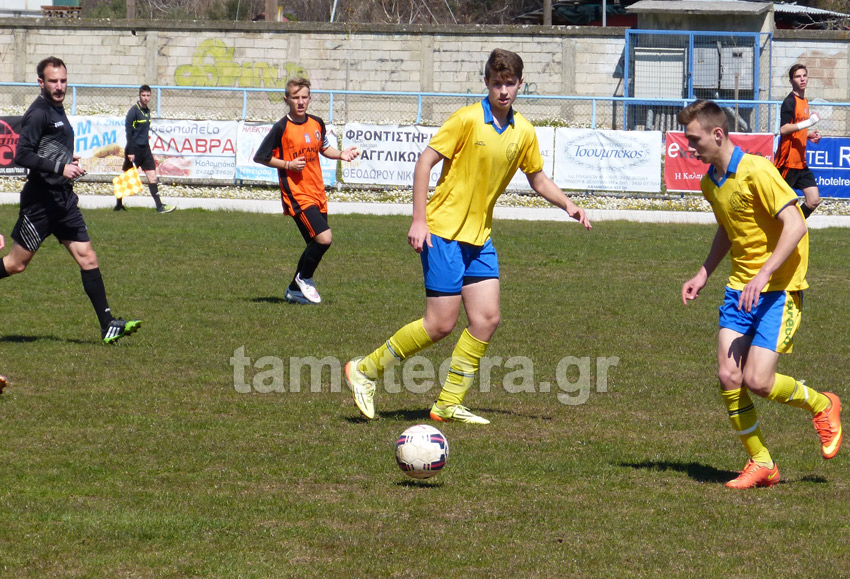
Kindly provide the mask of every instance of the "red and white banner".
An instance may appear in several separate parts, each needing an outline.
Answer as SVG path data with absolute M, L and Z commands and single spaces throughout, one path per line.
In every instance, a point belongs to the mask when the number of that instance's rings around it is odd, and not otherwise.
M 666 132 L 666 139 L 664 175 L 665 184 L 668 191 L 696 192 L 700 191 L 700 180 L 706 173 L 709 166 L 688 153 L 688 146 L 683 132 Z M 747 153 L 761 155 L 773 161 L 774 135 L 768 134 L 730 133 L 730 141 Z
M 223 180 L 233 180 L 235 173 L 236 145 L 238 130 L 238 121 L 200 121 L 156 119 L 152 121 L 149 141 L 152 152 L 157 161 L 159 175 L 165 177 L 169 176 Z

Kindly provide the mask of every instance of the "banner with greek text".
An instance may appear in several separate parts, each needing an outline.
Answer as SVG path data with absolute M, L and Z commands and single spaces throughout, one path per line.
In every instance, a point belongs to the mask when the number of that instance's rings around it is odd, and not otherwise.
M 665 185 L 668 191 L 685 192 L 700 192 L 700 181 L 707 171 L 709 166 L 688 153 L 688 146 L 683 132 L 679 131 L 666 132 L 664 175 Z M 730 133 L 730 141 L 747 153 L 761 155 L 773 161 L 774 136 L 770 134 L 754 133 Z
M 850 138 L 822 137 L 818 143 L 808 142 L 806 151 L 807 163 L 810 169 L 815 176 L 821 197 L 844 198 L 850 198 Z
M 278 183 L 278 173 L 276 169 L 252 162 L 254 155 L 265 137 L 271 129 L 273 124 L 240 122 L 238 129 L 235 172 L 235 179 L 243 180 Z M 326 187 L 334 186 L 337 181 L 337 160 L 332 160 L 320 155 L 319 157 L 324 183 Z M 327 137 L 332 147 L 339 149 L 338 140 L 334 125 L 326 125 Z
M 235 173 L 236 145 L 238 130 L 238 121 L 200 121 L 155 119 L 151 121 L 150 140 L 150 147 L 157 162 L 159 174 L 163 177 L 171 176 L 233 181 Z
M 412 187 L 414 165 L 436 131 L 438 127 L 387 125 L 373 125 L 354 123 L 345 124 L 342 147 L 356 146 L 360 151 L 360 156 L 350 163 L 342 163 L 342 178 L 345 183 L 358 184 L 388 185 Z M 440 175 L 442 163 L 438 163 L 430 173 L 430 185 L 435 186 Z
M 658 193 L 661 189 L 661 131 L 634 132 L 584 129 L 558 128 L 555 137 L 555 183 L 564 189 L 621 192 L 643 192 Z
M 83 116 L 73 115 L 68 117 L 74 130 L 75 140 L 75 154 L 80 156 L 80 165 L 90 174 L 114 175 L 122 173 L 122 168 L 124 157 L 124 148 L 126 144 L 124 117 L 112 116 Z
M 5 116 L 0 118 L 0 176 L 21 176 L 26 175 L 26 169 L 18 166 L 14 163 L 14 157 L 16 153 L 19 136 L 21 128 L 22 116 Z

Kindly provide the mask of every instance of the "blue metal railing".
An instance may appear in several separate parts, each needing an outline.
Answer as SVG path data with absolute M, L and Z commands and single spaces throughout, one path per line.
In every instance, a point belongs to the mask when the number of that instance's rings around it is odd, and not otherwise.
M 588 114 L 582 118 L 582 125 L 591 128 L 599 128 L 599 111 L 606 106 L 610 109 L 642 107 L 646 110 L 663 110 L 674 117 L 675 110 L 685 106 L 694 99 L 656 99 L 610 96 L 584 96 L 538 95 L 518 96 L 518 108 L 527 117 L 531 116 L 528 112 L 533 106 L 557 103 L 583 103 L 587 105 Z M 347 119 L 335 119 L 335 102 L 342 97 L 402 97 L 411 100 L 411 107 L 415 101 L 415 123 L 420 125 L 423 119 L 424 99 L 463 99 L 467 104 L 483 98 L 484 94 L 464 93 L 392 92 L 368 91 L 331 90 L 318 89 L 311 91 L 313 95 L 327 95 L 329 106 L 327 122 L 333 124 L 338 121 L 344 123 Z M 778 132 L 781 101 L 763 100 L 741 100 L 719 99 L 715 101 L 727 109 L 731 118 L 741 118 L 743 132 Z M 249 118 L 250 94 L 262 93 L 283 95 L 283 91 L 278 89 L 227 87 L 191 87 L 158 85 L 151 88 L 155 93 L 156 116 L 163 119 L 163 111 L 169 109 L 169 99 L 175 99 L 174 93 L 195 94 L 212 91 L 238 94 L 241 98 L 241 112 L 236 120 L 245 120 Z M 66 104 L 70 114 L 77 115 L 81 99 L 78 91 L 85 89 L 102 91 L 117 90 L 134 94 L 138 89 L 137 85 L 115 84 L 77 84 L 69 86 Z M 846 135 L 845 125 L 850 123 L 849 103 L 816 102 L 811 105 L 819 110 L 842 111 L 843 118 L 834 124 L 835 135 Z M 26 87 L 28 94 L 37 94 L 38 87 L 37 83 L 23 83 L 5 82 L 0 84 L 0 91 L 7 87 Z M 624 115 L 622 124 L 619 128 L 640 130 L 656 128 L 632 123 Z M 822 132 L 830 127 L 828 116 L 822 115 Z M 559 120 L 542 118 L 538 123 L 559 124 Z M 755 120 L 749 123 L 743 118 L 743 114 L 752 114 Z M 667 126 L 667 131 L 679 127 L 674 121 Z M 765 106 L 768 117 L 763 123 L 760 115 L 765 113 Z M 89 102 L 93 98 L 87 94 L 86 98 Z M 163 95 L 166 90 L 170 96 Z M 381 121 L 376 117 L 373 122 Z

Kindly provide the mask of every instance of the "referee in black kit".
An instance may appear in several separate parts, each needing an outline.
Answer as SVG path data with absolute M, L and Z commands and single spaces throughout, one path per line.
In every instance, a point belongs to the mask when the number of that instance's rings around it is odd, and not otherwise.
M 149 143 L 149 136 L 151 113 L 148 106 L 152 95 L 150 86 L 144 84 L 139 89 L 139 100 L 128 112 L 125 118 L 125 129 L 126 141 L 124 161 L 122 171 L 126 171 L 134 165 L 142 169 L 147 177 L 150 194 L 155 203 L 157 213 L 169 213 L 174 211 L 175 207 L 163 204 L 158 193 L 158 181 L 155 161 Z M 115 211 L 126 210 L 123 204 L 123 199 L 118 197 L 114 209 Z
M 81 269 L 82 284 L 97 314 L 101 330 L 101 339 L 106 343 L 111 343 L 137 330 L 141 323 L 140 319 L 127 321 L 114 318 L 109 307 L 97 257 L 92 247 L 85 222 L 78 206 L 78 197 L 73 191 L 73 181 L 85 174 L 74 154 L 74 133 L 63 106 L 67 85 L 67 70 L 63 60 L 50 56 L 37 65 L 38 83 L 42 91 L 23 116 L 20 136 L 14 161 L 18 165 L 28 169 L 27 180 L 21 192 L 19 217 L 11 233 L 13 243 L 10 252 L 0 260 L 0 279 L 23 272 L 44 240 L 52 234 L 66 247 Z

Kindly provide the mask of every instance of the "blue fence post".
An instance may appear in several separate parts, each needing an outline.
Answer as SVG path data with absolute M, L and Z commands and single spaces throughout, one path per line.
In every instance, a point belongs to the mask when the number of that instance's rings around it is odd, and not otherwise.
M 593 98 L 591 102 L 592 102 L 592 112 L 591 127 L 596 130 L 597 108 L 597 99 Z

